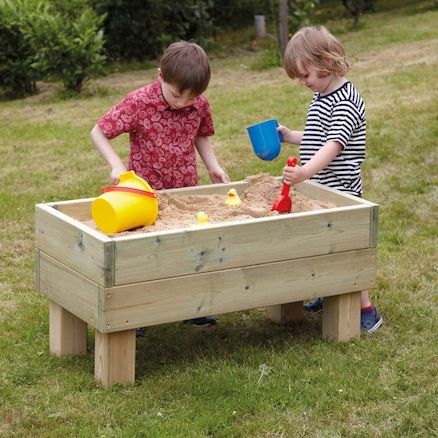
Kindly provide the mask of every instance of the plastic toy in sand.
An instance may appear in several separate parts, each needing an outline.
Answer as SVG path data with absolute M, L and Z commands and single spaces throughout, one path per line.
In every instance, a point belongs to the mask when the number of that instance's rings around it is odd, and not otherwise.
M 208 214 L 203 211 L 201 211 L 197 213 L 197 225 L 206 225 L 209 223 Z
M 233 188 L 228 191 L 226 200 L 224 202 L 225 205 L 232 206 L 239 206 L 241 203 L 241 201 L 236 189 Z
M 102 194 L 93 201 L 92 206 L 92 216 L 95 223 L 98 228 L 105 233 L 110 234 L 121 232 L 142 226 L 154 224 L 158 215 L 158 203 L 157 196 L 148 183 L 138 176 L 132 170 L 119 175 L 119 184 L 115 186 L 109 186 L 102 189 Z

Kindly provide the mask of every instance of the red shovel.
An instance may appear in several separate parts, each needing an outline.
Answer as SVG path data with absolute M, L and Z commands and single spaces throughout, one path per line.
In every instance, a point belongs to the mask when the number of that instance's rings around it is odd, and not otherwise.
M 280 213 L 290 213 L 292 206 L 292 201 L 289 195 L 290 188 L 291 186 L 285 183 L 283 183 L 281 194 L 277 200 L 274 203 L 271 210 L 273 211 L 277 211 Z M 291 167 L 295 167 L 297 163 L 297 158 L 294 156 L 290 156 L 287 161 L 287 166 Z

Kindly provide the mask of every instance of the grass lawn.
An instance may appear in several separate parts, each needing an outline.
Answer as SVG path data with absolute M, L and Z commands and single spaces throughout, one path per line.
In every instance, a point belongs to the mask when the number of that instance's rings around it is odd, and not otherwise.
M 365 198 L 381 205 L 378 244 L 378 282 L 371 296 L 386 321 L 379 332 L 342 345 L 320 340 L 321 316 L 307 317 L 304 323 L 280 326 L 266 320 L 263 309 L 220 315 L 218 325 L 204 331 L 177 323 L 153 327 L 137 342 L 136 385 L 105 389 L 93 380 L 93 354 L 57 360 L 48 353 L 48 302 L 34 289 L 34 203 L 96 196 L 102 186 L 109 184 L 109 171 L 90 143 L 89 132 L 99 117 L 128 92 L 156 77 L 156 69 L 115 73 L 90 84 L 99 93 L 87 98 L 60 100 L 55 97 L 54 84 L 42 84 L 40 95 L 0 105 L 0 206 L 0 436 L 11 437 L 429 437 L 438 436 L 437 284 L 438 270 L 438 12 L 431 1 L 404 2 L 404 6 L 365 16 L 358 31 L 346 31 L 346 20 L 331 20 L 327 23 L 344 44 L 354 66 L 349 78 L 356 84 L 366 101 L 368 126 L 367 159 L 364 168 Z M 272 162 L 262 162 L 252 153 L 245 126 L 272 116 L 291 128 L 302 129 L 311 93 L 289 79 L 280 67 L 256 72 L 251 67 L 261 54 L 243 52 L 232 57 L 212 60 L 213 78 L 207 93 L 212 104 L 216 130 L 214 143 L 218 157 L 234 181 L 263 171 L 278 175 L 288 155 L 298 150 L 284 145 L 280 158 Z M 118 153 L 127 158 L 127 137 L 115 141 Z M 205 170 L 201 168 L 202 183 L 208 183 Z M 89 330 L 89 346 L 93 346 L 93 332 Z

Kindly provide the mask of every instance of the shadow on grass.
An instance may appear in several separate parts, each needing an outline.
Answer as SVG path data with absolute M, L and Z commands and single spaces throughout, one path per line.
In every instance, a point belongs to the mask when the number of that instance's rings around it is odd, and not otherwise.
M 250 311 L 235 312 L 217 316 L 217 325 L 201 328 L 178 322 L 153 326 L 145 328 L 145 335 L 136 339 L 136 382 L 146 377 L 168 374 L 172 370 L 196 366 L 207 361 L 213 365 L 226 361 L 236 364 L 247 363 L 254 356 L 262 357 L 266 354 L 280 354 L 293 349 L 311 349 L 321 342 L 322 319 L 321 314 L 313 315 L 308 313 L 303 321 L 279 324 L 269 320 L 262 308 Z M 77 378 L 70 384 L 76 386 L 99 385 L 89 379 L 94 372 L 94 330 L 88 329 L 87 354 L 62 357 L 62 360 L 47 353 L 47 369 L 59 375 L 71 376 L 73 372 Z M 33 379 L 26 383 L 35 383 Z M 26 381 L 30 380 L 28 375 Z
M 279 353 L 288 350 L 294 345 L 311 344 L 321 339 L 321 315 L 310 315 L 300 322 L 293 322 L 282 325 L 268 320 L 260 310 L 239 312 L 218 316 L 218 325 L 200 328 L 180 323 L 168 324 L 146 328 L 144 337 L 137 338 L 136 371 L 136 378 L 139 379 L 164 368 L 192 365 L 202 360 L 220 361 L 225 359 L 237 363 L 244 362 L 252 351 L 257 350 L 258 354 L 268 350 Z

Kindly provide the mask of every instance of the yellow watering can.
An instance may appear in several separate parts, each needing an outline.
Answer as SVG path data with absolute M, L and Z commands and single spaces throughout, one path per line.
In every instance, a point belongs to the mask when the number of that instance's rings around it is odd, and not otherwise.
M 105 233 L 109 234 L 121 232 L 134 228 L 153 224 L 158 216 L 158 203 L 157 196 L 148 183 L 140 177 L 136 175 L 134 171 L 129 171 L 119 175 L 119 184 L 115 186 L 109 186 L 102 189 L 102 194 L 93 201 L 92 206 L 92 216 L 95 223 L 98 228 Z

